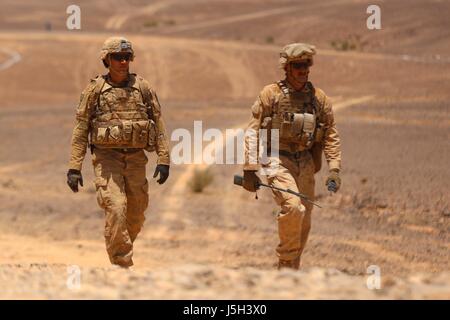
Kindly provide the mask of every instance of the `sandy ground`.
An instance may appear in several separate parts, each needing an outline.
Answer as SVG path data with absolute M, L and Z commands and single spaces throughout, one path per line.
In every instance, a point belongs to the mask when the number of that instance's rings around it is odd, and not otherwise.
M 358 276 L 351 276 L 334 269 L 313 268 L 297 272 L 285 269 L 280 271 L 246 267 L 238 270 L 218 266 L 214 267 L 196 264 L 187 264 L 157 271 L 145 270 L 120 270 L 113 268 L 84 268 L 76 269 L 72 266 L 57 264 L 15 264 L 2 266 L 0 277 L 4 285 L 2 292 L 2 298 L 15 298 L 19 296 L 30 299 L 192 299 L 352 299 L 448 299 L 448 273 L 432 276 L 421 274 L 402 279 L 390 277 L 383 281 L 383 289 L 368 289 L 366 277 Z M 73 276 L 81 273 L 80 281 Z
M 335 1 L 335 5 L 306 1 L 300 5 L 293 1 L 235 1 L 239 6 L 219 1 L 157 1 L 145 6 L 135 0 L 122 12 L 98 2 L 79 2 L 85 13 L 83 31 L 67 32 L 56 17 L 65 6 L 58 2 L 36 3 L 26 14 L 20 10 L 21 1 L 7 2 L 0 15 L 2 51 L 0 55 L 0 137 L 0 264 L 1 298 L 63 299 L 70 298 L 161 298 L 235 298 L 306 299 L 325 298 L 413 299 L 450 298 L 449 268 L 450 228 L 448 149 L 450 119 L 448 115 L 450 65 L 445 59 L 450 53 L 445 16 L 447 2 L 436 2 L 430 7 L 411 0 L 410 10 L 401 11 L 402 0 L 383 3 L 386 18 L 382 32 L 376 33 L 361 29 L 361 3 L 353 1 Z M 98 50 L 105 38 L 115 32 L 125 33 L 134 43 L 137 55 L 132 69 L 147 78 L 158 92 L 169 131 L 179 128 L 193 129 L 193 120 L 203 120 L 203 127 L 224 129 L 244 126 L 249 117 L 249 107 L 262 87 L 283 77 L 277 66 L 277 52 L 283 43 L 301 40 L 318 44 L 319 52 L 311 74 L 312 81 L 332 98 L 343 147 L 343 186 L 339 193 L 331 196 L 325 190 L 326 169 L 316 176 L 316 199 L 325 209 L 314 209 L 312 231 L 303 259 L 301 272 L 275 271 L 277 236 L 275 215 L 276 207 L 267 191 L 259 192 L 259 199 L 232 184 L 233 175 L 241 172 L 240 165 L 216 165 L 211 167 L 215 181 L 201 193 L 192 193 L 187 185 L 197 166 L 191 165 L 172 166 L 169 181 L 161 187 L 150 178 L 155 166 L 153 154 L 148 165 L 151 200 L 145 225 L 135 245 L 135 266 L 131 271 L 110 268 L 103 244 L 103 213 L 96 204 L 89 154 L 84 164 L 85 187 L 75 195 L 65 185 L 74 110 L 80 92 L 92 77 L 105 71 L 98 60 Z M 362 51 L 334 51 L 329 41 L 349 35 L 351 29 L 369 43 Z M 382 290 L 369 290 L 366 285 L 370 265 L 380 267 Z M 72 275 L 67 268 L 73 265 L 80 266 L 81 288 L 67 288 Z M 43 31 L 42 22 L 54 20 L 52 33 Z M 301 23 L 305 34 L 292 32 Z M 8 63 L 13 56 L 21 58 L 14 63 Z M 296 19 L 300 10 L 305 19 Z M 273 42 L 266 37 L 277 34 Z

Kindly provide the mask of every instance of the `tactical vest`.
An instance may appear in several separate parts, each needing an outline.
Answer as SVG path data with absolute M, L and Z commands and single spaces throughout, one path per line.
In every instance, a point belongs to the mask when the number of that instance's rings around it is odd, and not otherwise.
M 156 129 L 150 99 L 150 90 L 142 83 L 141 79 L 131 74 L 131 86 L 121 87 L 113 87 L 106 82 L 104 76 L 96 78 L 97 82 L 94 97 L 96 106 L 94 114 L 91 121 L 90 139 L 92 145 L 102 148 L 140 148 L 153 149 L 156 144 Z
M 282 94 L 277 104 L 274 108 L 272 116 L 272 129 L 279 129 L 279 146 L 281 150 L 292 152 L 302 151 L 311 148 L 315 140 L 317 116 L 318 110 L 318 104 L 312 84 L 307 82 L 308 90 L 304 91 L 291 91 L 283 80 L 277 83 L 281 90 Z

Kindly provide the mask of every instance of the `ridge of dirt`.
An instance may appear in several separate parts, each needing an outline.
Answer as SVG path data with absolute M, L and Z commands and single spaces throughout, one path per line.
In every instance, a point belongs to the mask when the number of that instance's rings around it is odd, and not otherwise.
M 390 277 L 382 280 L 379 289 L 368 289 L 371 280 L 363 276 L 350 276 L 335 269 L 312 268 L 299 272 L 284 269 L 280 271 L 263 271 L 255 268 L 231 269 L 193 264 L 180 265 L 162 270 L 123 270 L 115 268 L 78 268 L 62 264 L 18 264 L 0 265 L 0 275 L 3 285 L 0 295 L 1 299 L 15 298 L 19 295 L 24 298 L 31 299 L 231 299 L 239 300 L 244 299 L 384 299 L 450 299 L 449 272 L 431 276 L 422 274 L 413 275 L 405 279 Z

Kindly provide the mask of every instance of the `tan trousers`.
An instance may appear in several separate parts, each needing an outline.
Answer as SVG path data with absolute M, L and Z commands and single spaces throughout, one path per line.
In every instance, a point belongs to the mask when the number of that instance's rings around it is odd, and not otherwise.
M 276 251 L 280 260 L 289 261 L 293 261 L 300 258 L 306 244 L 311 226 L 311 220 L 312 204 L 303 201 L 297 196 L 284 192 L 273 190 L 273 195 L 274 199 L 281 209 L 277 216 L 279 236 L 280 241 Z M 290 158 L 282 155 L 278 158 L 270 158 L 270 162 L 273 170 L 275 164 L 276 169 L 267 176 L 269 185 L 291 190 L 305 194 L 312 201 L 314 201 L 314 163 L 311 154 L 305 151 L 299 159 Z
M 143 149 L 132 153 L 124 153 L 111 149 L 102 149 L 94 148 L 93 161 L 98 204 L 105 210 L 105 237 L 106 247 L 111 263 L 126 267 L 133 265 L 132 257 L 133 253 L 133 243 L 141 229 L 145 220 L 144 213 L 148 205 L 148 182 L 146 178 L 146 165 L 148 161 Z

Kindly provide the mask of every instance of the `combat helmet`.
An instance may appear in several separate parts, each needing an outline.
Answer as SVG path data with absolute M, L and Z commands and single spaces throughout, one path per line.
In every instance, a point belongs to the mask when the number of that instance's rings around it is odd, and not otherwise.
M 130 52 L 131 54 L 131 60 L 132 62 L 135 56 L 135 55 L 130 41 L 123 37 L 119 37 L 115 36 L 116 37 L 111 37 L 106 40 L 103 44 L 100 55 L 101 60 L 102 60 L 105 67 L 108 67 L 108 65 L 106 61 L 105 61 L 108 54 L 118 52 Z
M 309 61 L 311 67 L 313 64 L 313 57 L 316 53 L 315 46 L 309 44 L 303 43 L 293 43 L 287 45 L 282 49 L 280 53 L 280 57 L 279 61 L 281 69 L 285 69 L 285 66 L 289 63 L 293 61 L 300 61 L 305 60 Z

